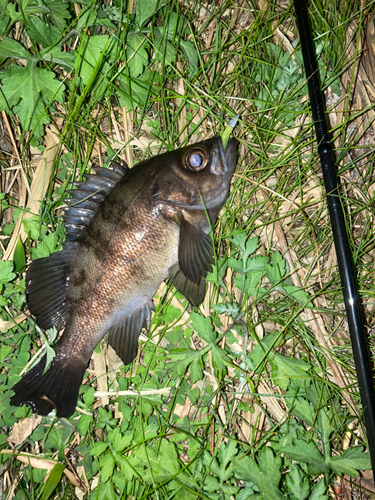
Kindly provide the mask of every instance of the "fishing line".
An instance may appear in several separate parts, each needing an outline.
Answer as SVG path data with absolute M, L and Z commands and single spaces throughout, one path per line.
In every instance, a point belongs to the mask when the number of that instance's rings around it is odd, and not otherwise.
M 332 229 L 349 329 L 358 381 L 361 400 L 364 411 L 364 420 L 367 433 L 368 447 L 371 460 L 373 476 L 375 479 L 375 399 L 374 384 L 359 297 L 357 288 L 353 262 L 345 221 L 345 217 L 339 192 L 334 156 L 326 119 L 325 108 L 320 83 L 319 73 L 312 38 L 306 0 L 294 0 L 298 28 L 306 75 L 320 158 L 323 174 Z

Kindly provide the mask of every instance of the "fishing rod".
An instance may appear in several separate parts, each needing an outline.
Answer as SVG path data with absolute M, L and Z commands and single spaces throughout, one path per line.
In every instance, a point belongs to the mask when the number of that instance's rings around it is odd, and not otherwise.
M 308 89 L 323 174 L 331 223 L 347 318 L 351 340 L 361 400 L 364 411 L 364 420 L 367 433 L 368 446 L 372 467 L 373 477 L 375 480 L 375 399 L 374 384 L 365 332 L 351 251 L 345 221 L 345 217 L 339 192 L 333 149 L 328 130 L 324 104 L 315 52 L 312 39 L 307 4 L 307 0 L 294 0 L 297 23 L 308 85 Z

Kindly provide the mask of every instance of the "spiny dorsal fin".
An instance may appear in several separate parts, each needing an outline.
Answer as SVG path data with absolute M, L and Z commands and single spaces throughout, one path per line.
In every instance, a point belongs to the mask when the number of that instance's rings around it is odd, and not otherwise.
M 96 166 L 92 167 L 96 174 L 85 174 L 86 181 L 78 181 L 73 183 L 78 189 L 67 191 L 72 197 L 64 200 L 68 206 L 63 217 L 66 229 L 66 240 L 64 244 L 64 249 L 69 249 L 74 247 L 76 242 L 90 222 L 97 210 L 99 205 L 114 187 L 130 170 L 124 162 L 122 165 L 114 161 L 111 164 L 113 168 L 109 169 Z

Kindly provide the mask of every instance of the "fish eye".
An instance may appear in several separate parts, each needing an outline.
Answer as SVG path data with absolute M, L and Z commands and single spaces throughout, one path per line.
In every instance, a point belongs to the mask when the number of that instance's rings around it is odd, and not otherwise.
M 195 171 L 195 172 L 203 170 L 207 164 L 208 160 L 208 153 L 206 149 L 202 147 L 193 147 L 187 151 L 184 155 L 183 159 L 183 163 L 186 168 L 191 171 Z

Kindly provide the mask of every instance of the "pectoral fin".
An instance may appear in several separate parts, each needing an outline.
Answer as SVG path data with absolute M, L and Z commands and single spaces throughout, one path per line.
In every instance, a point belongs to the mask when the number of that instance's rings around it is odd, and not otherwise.
M 178 291 L 183 294 L 190 303 L 195 306 L 199 306 L 204 299 L 205 293 L 206 283 L 204 278 L 200 278 L 198 284 L 195 283 L 186 278 L 184 274 L 180 270 L 178 263 L 169 269 L 169 275 L 171 280 Z
M 138 339 L 142 328 L 148 329 L 151 321 L 151 314 L 155 309 L 152 301 L 148 301 L 143 304 L 131 314 L 125 317 L 122 322 L 121 322 L 110 329 L 108 335 L 108 342 L 114 349 L 125 365 L 130 364 L 134 359 L 137 353 L 137 349 Z
M 207 272 L 211 270 L 211 266 L 214 262 L 213 255 L 213 247 L 210 237 L 198 228 L 183 218 L 182 219 L 180 225 L 180 230 L 178 254 L 179 268 L 186 278 L 196 284 L 199 284 L 201 278 L 204 278 Z

